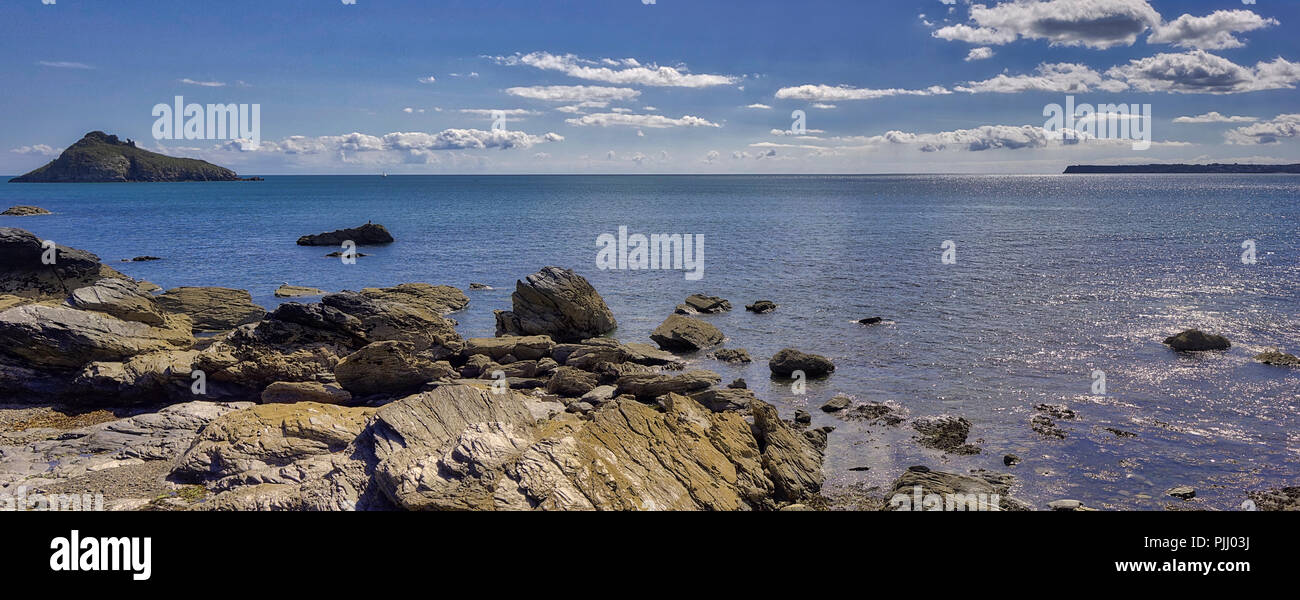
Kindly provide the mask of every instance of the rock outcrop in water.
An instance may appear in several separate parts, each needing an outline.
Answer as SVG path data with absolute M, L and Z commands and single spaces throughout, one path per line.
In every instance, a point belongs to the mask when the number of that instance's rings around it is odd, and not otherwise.
M 819 377 L 827 375 L 835 370 L 835 366 L 831 360 L 821 355 L 809 354 L 790 348 L 785 348 L 773 356 L 769 362 L 769 368 L 773 375 L 784 377 L 791 377 L 796 371 L 801 372 L 808 377 Z
M 1231 345 L 1225 336 L 1206 334 L 1196 329 L 1190 329 L 1165 339 L 1164 344 L 1169 345 L 1173 350 L 1183 352 L 1225 350 L 1229 349 Z
M 201 160 L 172 157 L 138 148 L 132 140 L 122 141 L 116 136 L 96 131 L 85 134 L 83 138 L 62 152 L 60 156 L 49 163 L 24 175 L 11 179 L 10 183 L 72 183 L 234 181 L 239 179 L 234 171 Z
M 49 211 L 40 207 L 25 205 L 18 205 L 7 209 L 0 214 L 4 216 L 31 216 L 46 215 L 53 214 Z
M 301 236 L 295 244 L 305 246 L 341 246 L 345 241 L 350 241 L 359 246 L 368 245 L 379 245 L 391 243 L 395 241 L 392 235 L 382 224 L 367 223 L 358 227 L 336 230 L 331 232 Z
M 512 311 L 496 311 L 496 335 L 547 335 L 559 342 L 572 342 L 603 335 L 616 329 L 617 322 L 605 302 L 587 280 L 571 270 L 548 266 L 518 282 L 512 297 Z

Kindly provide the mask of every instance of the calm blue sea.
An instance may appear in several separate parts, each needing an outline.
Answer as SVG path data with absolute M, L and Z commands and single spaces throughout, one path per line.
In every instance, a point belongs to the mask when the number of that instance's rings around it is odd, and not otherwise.
M 728 297 L 737 310 L 708 318 L 728 335 L 727 346 L 747 348 L 759 361 L 740 369 L 695 356 L 694 364 L 741 378 L 789 417 L 797 407 L 811 411 L 817 425 L 835 425 L 827 470 L 832 486 L 883 486 L 911 464 L 954 470 L 986 468 L 1017 474 L 1016 495 L 1039 505 L 1069 497 L 1100 508 L 1161 508 L 1173 485 L 1193 485 L 1203 506 L 1236 508 L 1246 491 L 1300 480 L 1300 372 L 1255 364 L 1250 357 L 1273 346 L 1300 353 L 1300 176 L 919 176 L 282 176 L 246 183 L 0 185 L 0 205 L 33 204 L 55 212 L 47 217 L 0 217 L 0 226 L 20 226 L 59 244 L 90 250 L 123 272 L 164 286 L 215 285 L 246 288 L 268 309 L 277 303 L 271 292 L 282 282 L 338 290 L 418 281 L 462 287 L 480 281 L 497 289 L 471 293 L 471 307 L 455 316 L 465 337 L 493 335 L 492 309 L 508 308 L 514 281 L 546 265 L 570 266 L 589 279 L 609 303 L 620 323 L 617 338 L 640 342 L 690 292 Z M 902 406 L 911 417 L 951 412 L 969 418 L 983 455 L 950 457 L 908 443 L 910 428 L 884 429 L 840 422 L 816 408 L 840 392 Z M 598 271 L 595 238 L 621 226 L 633 233 L 687 233 L 705 236 L 704 279 L 688 282 L 680 271 Z M 322 256 L 333 249 L 295 246 L 297 237 L 368 222 L 384 223 L 398 240 L 349 265 Z M 830 356 L 838 370 L 800 395 L 767 377 L 766 358 L 785 345 Z M 1179 357 L 1160 343 L 1163 338 L 1189 326 L 1227 335 L 1234 345 L 1228 352 Z M 1082 418 L 1058 423 L 1070 434 L 1066 440 L 1040 440 L 1029 427 L 1033 404 L 1066 403 Z M 781 306 L 768 316 L 746 313 L 742 304 L 769 298 Z M 1092 395 L 1093 370 L 1105 371 L 1107 394 Z M 957 264 L 941 263 L 941 243 L 955 241 Z M 1255 240 L 1257 263 L 1242 264 L 1242 242 Z M 887 324 L 864 329 L 852 320 L 881 315 Z M 1025 462 L 1009 470 L 1001 462 L 1006 452 L 1021 455 Z M 138 254 L 164 257 L 153 263 L 117 263 Z M 1118 438 L 1107 426 L 1137 435 Z

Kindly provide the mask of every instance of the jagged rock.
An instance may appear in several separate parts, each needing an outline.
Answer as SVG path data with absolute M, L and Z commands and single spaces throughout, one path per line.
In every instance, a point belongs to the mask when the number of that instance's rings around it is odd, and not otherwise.
M 495 289 L 490 286 L 485 284 L 472 282 L 469 285 L 469 289 L 475 291 L 486 290 L 490 290 Z
M 457 377 L 457 373 L 444 363 L 438 363 L 415 354 L 415 346 L 409 342 L 399 341 L 382 341 L 372 343 L 343 358 L 333 370 L 340 385 L 354 395 L 365 396 L 377 394 L 396 395 L 418 389 L 426 383 L 437 379 Z
M 747 389 L 747 382 L 742 378 L 736 378 L 733 382 L 729 383 L 726 387 L 730 389 Z
M 1006 454 L 1003 458 L 1004 465 L 1009 466 L 1014 466 L 1021 462 L 1021 458 L 1014 454 Z
M 278 287 L 274 293 L 274 297 L 291 297 L 314 296 L 324 295 L 326 291 L 312 287 L 290 285 L 286 283 Z
M 1300 357 L 1284 353 L 1279 350 L 1274 349 L 1257 355 L 1253 358 L 1258 362 L 1269 365 L 1280 366 L 1295 367 L 1300 366 Z
M 394 242 L 394 238 L 384 226 L 379 224 L 368 223 L 359 227 L 336 230 L 331 232 L 301 236 L 296 243 L 303 246 L 340 246 L 346 241 L 351 241 L 358 246 L 387 244 Z
M 877 402 L 864 402 L 855 405 L 848 409 L 835 413 L 836 418 L 847 421 L 867 421 L 877 425 L 895 426 L 901 424 L 905 419 L 900 414 L 901 410 L 897 407 L 889 404 Z
M 619 346 L 626 355 L 627 361 L 644 365 L 656 366 L 679 367 L 685 364 L 685 361 L 669 352 L 654 347 L 646 343 L 630 342 Z
M 261 400 L 263 404 L 290 404 L 302 402 L 314 402 L 324 404 L 346 404 L 352 400 L 351 394 L 337 385 L 311 381 L 305 382 L 275 382 L 269 385 L 261 394 Z
M 653 331 L 650 336 L 662 349 L 673 351 L 692 352 L 715 345 L 722 342 L 724 338 L 722 332 L 712 325 L 701 320 L 674 314 L 670 316 Z
M 706 389 L 720 382 L 722 378 L 715 372 L 704 370 L 691 370 L 678 375 L 657 374 L 651 373 L 626 375 L 617 379 L 617 390 L 619 394 L 630 394 L 644 400 L 651 400 L 667 393 L 686 394 Z
M 1278 488 L 1251 492 L 1247 496 L 1254 504 L 1256 509 L 1260 511 L 1300 511 L 1300 486 L 1290 486 Z
M 748 363 L 752 362 L 752 358 L 746 349 L 721 349 L 713 353 L 713 357 L 720 361 L 732 363 Z
M 595 374 L 571 367 L 565 367 L 557 368 L 552 375 L 546 387 L 548 393 L 569 397 L 577 397 L 582 396 L 596 388 L 599 382 L 599 377 Z
M 915 419 L 912 424 L 914 429 L 920 433 L 919 443 L 924 446 L 960 454 L 973 454 L 979 452 L 979 448 L 965 444 L 968 435 L 972 424 L 963 417 L 948 415 L 940 415 L 932 417 L 923 417 Z
M 78 310 L 69 307 L 34 304 L 15 307 L 0 312 L 0 350 L 39 366 L 78 368 L 93 361 L 119 361 L 143 353 L 172 349 L 186 349 L 195 342 L 183 318 L 167 327 L 155 327 L 135 321 L 126 321 L 101 313 Z
M 469 356 L 465 363 L 461 368 L 460 373 L 463 378 L 477 378 L 482 374 L 489 365 L 496 365 L 489 356 L 481 354 L 475 354 Z
M 751 403 L 755 432 L 762 454 L 761 461 L 764 469 L 775 485 L 775 498 L 782 502 L 802 502 L 814 498 L 822 488 L 823 476 L 820 468 L 826 445 L 826 433 L 821 430 L 808 431 L 801 435 L 790 428 L 780 418 L 774 406 L 756 400 Z
M 1231 345 L 1227 337 L 1206 334 L 1196 329 L 1190 329 L 1165 339 L 1164 343 L 1176 351 L 1200 351 L 1227 350 Z
M 91 285 L 104 278 L 116 278 L 127 279 L 124 275 L 100 263 L 99 257 L 86 251 L 55 245 L 52 254 L 53 264 L 45 264 L 42 259 L 47 255 L 43 240 L 26 230 L 8 227 L 0 227 L 0 293 L 33 300 L 63 300 L 75 289 Z
M 823 356 L 812 354 L 807 354 L 791 348 L 785 348 L 772 357 L 769 362 L 770 371 L 775 375 L 783 377 L 791 377 L 795 371 L 802 371 L 806 377 L 811 378 L 824 376 L 834 371 L 835 367 L 832 361 Z
M 193 393 L 192 383 L 193 363 L 199 352 L 192 350 L 180 350 L 145 353 L 133 356 L 123 362 L 111 361 L 88 363 L 73 380 L 79 397 L 102 397 L 130 401 L 189 400 L 198 399 Z
M 586 280 L 571 270 L 548 266 L 527 277 L 525 281 L 517 281 L 516 289 L 512 296 L 512 311 L 496 311 L 496 335 L 548 335 L 557 342 L 572 342 L 599 336 L 614 330 L 617 326 L 617 322 L 605 302 Z
M 600 363 L 622 363 L 627 361 L 629 354 L 617 345 L 584 345 L 568 354 L 564 364 L 568 366 L 590 371 L 595 369 Z
M 78 288 L 72 293 L 68 303 L 79 309 L 106 313 L 123 320 L 140 322 L 153 326 L 163 325 L 166 320 L 162 311 L 154 297 L 141 291 L 136 283 L 123 279 L 108 278 L 97 281 L 94 285 Z
M 730 302 L 719 297 L 696 294 L 692 294 L 686 298 L 684 303 L 696 312 L 709 314 L 713 314 L 730 311 L 733 308 Z
M 397 302 L 422 308 L 441 316 L 467 308 L 470 299 L 459 289 L 451 286 L 422 283 L 405 283 L 386 288 L 362 288 L 361 294 L 371 299 L 388 302 Z
M 795 423 L 803 425 L 811 424 L 812 420 L 812 415 L 803 409 L 796 409 L 794 419 Z
M 752 312 L 759 314 L 765 314 L 773 311 L 778 307 L 775 303 L 769 300 L 758 300 L 753 303 L 745 306 L 746 310 Z
M 921 511 L 956 510 L 994 510 L 1009 511 L 1030 510 L 1027 505 L 1009 496 L 1008 492 L 1014 480 L 1012 475 L 976 469 L 970 476 L 937 471 L 921 466 L 908 468 L 894 483 L 891 491 L 886 494 L 887 510 Z
M 27 216 L 44 215 L 53 214 L 49 211 L 40 207 L 25 205 L 19 205 L 8 208 L 0 214 L 0 215 L 11 216 Z
M 688 395 L 695 401 L 715 412 L 748 410 L 752 402 L 757 399 L 753 392 L 747 389 L 708 389 Z
M 367 419 L 376 412 L 376 408 L 364 407 L 350 408 L 312 402 L 301 402 L 292 404 L 265 404 L 223 414 L 209 422 L 198 434 L 193 443 L 178 460 L 172 475 L 186 479 L 215 479 L 252 474 L 284 466 L 309 456 L 342 451 L 361 433 Z
M 368 295 L 349 292 L 325 295 L 320 304 L 357 319 L 363 343 L 378 341 L 402 341 L 411 342 L 417 351 L 429 353 L 434 360 L 441 360 L 460 353 L 465 343 L 455 329 L 455 323 L 444 317 L 435 310 L 431 298 L 399 300 L 403 297 L 414 298 L 411 294 Z
M 170 289 L 156 297 L 157 304 L 165 312 L 189 316 L 195 331 L 223 331 L 260 320 L 267 314 L 264 308 L 253 303 L 250 293 L 245 290 L 217 287 L 180 287 Z
M 551 338 L 545 335 L 534 336 L 507 336 L 491 338 L 470 338 L 465 341 L 464 356 L 471 357 L 477 355 L 484 355 L 495 361 L 499 360 L 508 355 L 520 359 L 531 360 L 550 356 L 555 345 Z M 557 358 L 560 363 L 566 362 Z

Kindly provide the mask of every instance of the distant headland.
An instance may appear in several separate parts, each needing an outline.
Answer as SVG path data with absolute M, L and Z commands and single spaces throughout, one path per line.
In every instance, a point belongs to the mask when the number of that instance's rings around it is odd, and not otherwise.
M 1279 174 L 1300 174 L 1300 164 L 1229 164 L 1216 163 L 1212 164 L 1158 164 L 1136 165 L 1073 165 L 1066 168 L 1063 174 Z
M 132 140 L 121 141 L 117 136 L 94 130 L 65 150 L 60 156 L 49 163 L 24 175 L 11 179 L 10 183 L 70 183 L 236 181 L 241 180 L 234 171 L 202 160 L 172 157 L 138 148 Z

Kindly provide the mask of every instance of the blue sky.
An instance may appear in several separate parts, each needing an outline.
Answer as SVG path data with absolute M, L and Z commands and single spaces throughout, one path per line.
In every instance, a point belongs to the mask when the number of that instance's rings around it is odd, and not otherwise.
M 1078 162 L 1300 161 L 1300 46 L 1291 32 L 1300 20 L 1300 3 L 1291 1 L 1036 0 L 972 3 L 961 0 L 828 1 L 590 0 L 463 1 L 337 0 L 192 1 L 5 0 L 0 6 L 0 73 L 8 88 L 0 101 L 0 173 L 17 174 L 42 165 L 86 132 L 98 129 L 134 139 L 149 149 L 210 160 L 243 173 L 695 173 L 1054 172 Z M 220 140 L 154 140 L 152 108 L 181 94 L 187 102 L 260 104 L 260 147 Z M 1125 140 L 1089 139 L 1068 145 L 1044 132 L 1046 105 L 1064 104 L 1069 94 L 1079 103 L 1151 104 L 1151 148 L 1137 151 Z M 504 131 L 493 131 L 492 109 L 507 111 Z M 794 110 L 805 111 L 804 130 L 796 130 Z

